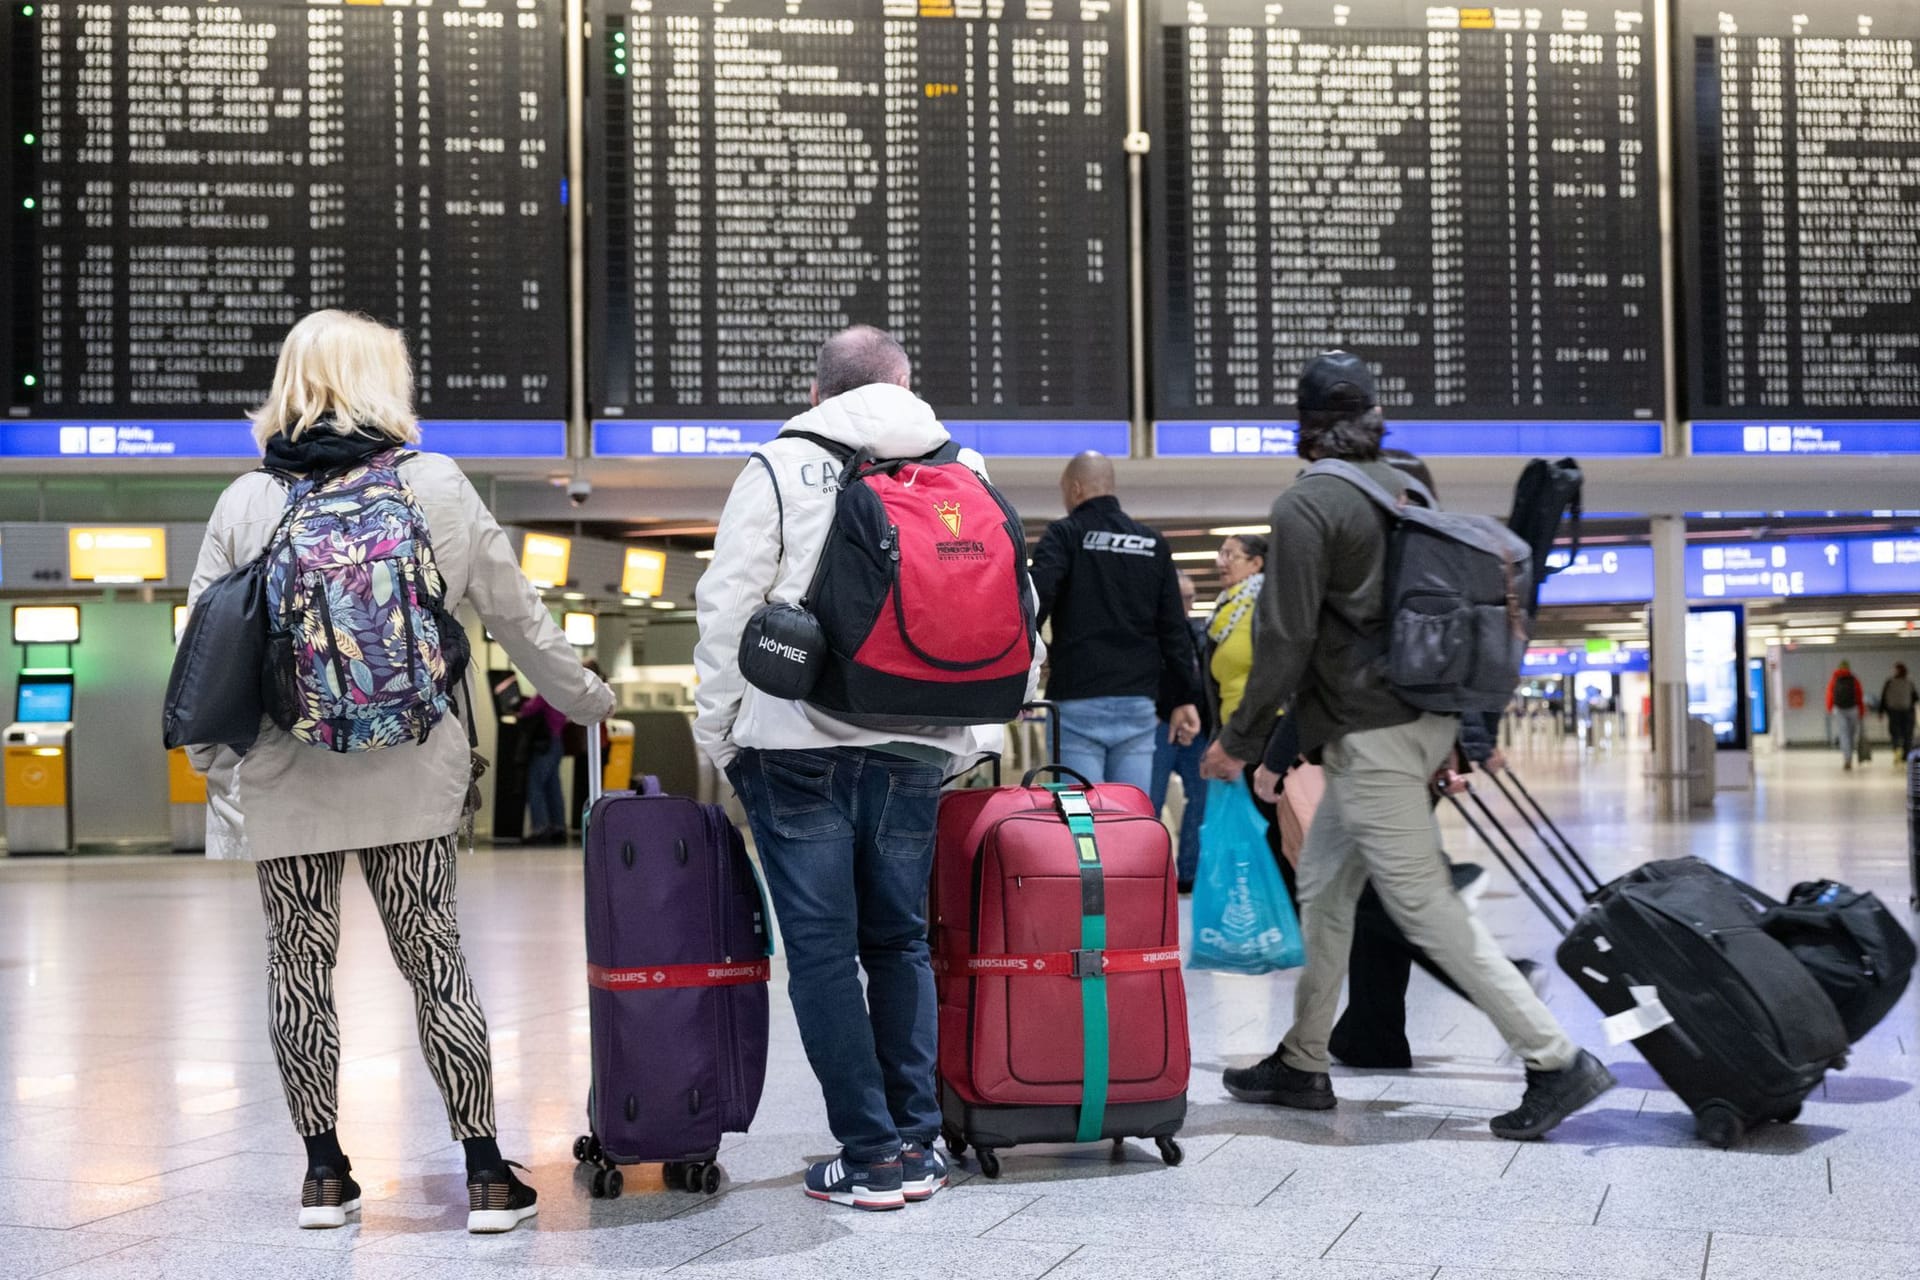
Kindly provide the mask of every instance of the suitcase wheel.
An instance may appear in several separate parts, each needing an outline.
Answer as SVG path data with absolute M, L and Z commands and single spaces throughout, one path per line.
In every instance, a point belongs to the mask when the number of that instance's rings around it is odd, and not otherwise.
M 573 1154 L 576 1161 L 582 1163 L 599 1163 L 602 1153 L 601 1147 L 596 1137 L 590 1134 L 577 1137 L 573 1147 Z
M 997 1154 L 991 1149 L 982 1148 L 977 1151 L 981 1172 L 990 1180 L 998 1179 L 1001 1175 L 1001 1164 Z
M 1710 1103 L 1698 1111 L 1696 1119 L 1696 1132 L 1700 1138 L 1719 1149 L 1728 1149 L 1740 1140 L 1745 1128 L 1743 1121 L 1733 1109 L 1721 1103 Z
M 715 1195 L 721 1186 L 722 1174 L 718 1165 L 702 1162 L 670 1162 L 663 1166 L 663 1178 L 667 1187 L 695 1194 Z
M 956 1162 L 964 1162 L 965 1155 L 968 1149 L 968 1144 L 959 1131 L 949 1128 L 943 1131 L 943 1137 L 949 1152 Z
M 1776 1117 L 1780 1123 L 1793 1123 L 1801 1116 L 1803 1107 L 1800 1103 L 1796 1103 Z
M 623 1190 L 624 1178 L 622 1171 L 617 1168 L 602 1168 L 595 1171 L 591 1185 L 591 1195 L 597 1199 L 617 1199 Z
M 1126 1160 L 1126 1140 L 1122 1138 L 1113 1138 L 1109 1157 L 1116 1163 Z
M 1184 1152 L 1180 1145 L 1173 1139 L 1168 1137 L 1156 1138 L 1156 1145 L 1165 1165 L 1169 1167 L 1177 1167 L 1184 1161 Z

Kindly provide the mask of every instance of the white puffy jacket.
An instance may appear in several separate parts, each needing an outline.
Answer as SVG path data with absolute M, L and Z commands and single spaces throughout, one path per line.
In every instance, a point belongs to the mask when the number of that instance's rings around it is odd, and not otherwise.
M 833 519 L 840 461 L 814 442 L 784 435 L 759 450 L 767 465 L 751 460 L 736 480 L 719 522 L 713 559 L 697 588 L 699 639 L 694 658 L 698 674 L 696 742 L 722 770 L 741 749 L 797 750 L 909 743 L 945 750 L 957 763 L 1002 751 L 1002 727 L 928 727 L 922 731 L 872 730 L 850 725 L 804 703 L 774 698 L 746 683 L 737 664 L 741 637 L 752 614 L 766 602 L 799 603 L 809 590 Z M 915 458 L 943 446 L 951 437 L 925 402 L 898 385 L 874 383 L 834 397 L 789 421 L 783 430 L 810 432 L 884 458 Z M 962 450 L 960 461 L 985 477 L 985 461 L 973 450 Z M 1044 651 L 1037 643 L 1028 696 L 1036 689 Z

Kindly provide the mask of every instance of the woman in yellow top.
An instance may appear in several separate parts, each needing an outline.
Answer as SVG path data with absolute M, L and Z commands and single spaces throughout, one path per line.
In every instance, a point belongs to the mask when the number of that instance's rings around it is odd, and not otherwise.
M 1253 663 L 1253 632 L 1255 607 L 1262 587 L 1269 545 L 1264 536 L 1243 534 L 1226 538 L 1215 560 L 1225 584 L 1207 628 L 1210 693 L 1215 703 L 1213 725 L 1228 724 L 1241 703 Z M 1253 792 L 1253 770 L 1245 770 L 1242 777 L 1268 826 L 1268 841 L 1290 895 L 1296 894 L 1293 868 L 1281 851 L 1279 827 L 1276 810 Z
M 1243 534 L 1226 538 L 1215 560 L 1226 586 L 1216 604 L 1207 631 L 1209 642 L 1209 670 L 1218 700 L 1214 724 L 1223 725 L 1230 721 L 1242 701 L 1253 661 L 1252 637 L 1255 606 L 1263 583 L 1268 543 L 1261 535 Z

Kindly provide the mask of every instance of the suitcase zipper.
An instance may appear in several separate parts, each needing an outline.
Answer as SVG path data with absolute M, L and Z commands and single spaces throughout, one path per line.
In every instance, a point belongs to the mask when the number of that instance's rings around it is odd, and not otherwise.
M 721 850 L 721 866 L 715 878 L 719 892 L 713 896 L 719 915 L 713 935 L 722 949 L 722 963 L 731 963 L 736 949 L 728 924 L 732 914 L 730 910 L 735 881 L 731 832 L 719 829 L 723 820 L 717 820 L 712 809 L 702 808 L 702 816 L 708 829 L 709 845 Z M 715 1109 L 719 1132 L 724 1134 L 728 1108 L 737 1107 L 744 1092 L 744 1082 L 740 1073 L 740 1052 L 735 1015 L 733 991 L 723 988 L 714 992 L 718 1001 L 721 1048 L 726 1066 L 723 1075 L 726 1086 L 726 1096 Z

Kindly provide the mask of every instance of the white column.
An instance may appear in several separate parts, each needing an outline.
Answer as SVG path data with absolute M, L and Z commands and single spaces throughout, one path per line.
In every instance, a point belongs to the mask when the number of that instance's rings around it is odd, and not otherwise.
M 1656 812 L 1666 817 L 1683 818 L 1689 815 L 1688 700 L 1686 673 L 1686 631 L 1687 601 L 1685 585 L 1686 524 L 1684 516 L 1654 515 L 1650 521 L 1655 559 L 1655 596 L 1650 617 L 1654 753 L 1652 771 L 1657 793 Z

